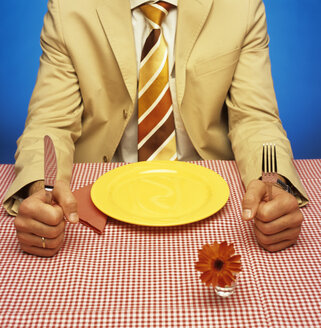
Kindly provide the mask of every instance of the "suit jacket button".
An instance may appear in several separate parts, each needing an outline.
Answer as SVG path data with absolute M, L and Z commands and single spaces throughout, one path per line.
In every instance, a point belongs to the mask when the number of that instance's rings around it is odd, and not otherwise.
M 103 162 L 107 163 L 108 162 L 108 158 L 105 154 L 103 157 Z
M 126 120 L 128 116 L 128 110 L 127 109 L 123 109 L 123 118 Z

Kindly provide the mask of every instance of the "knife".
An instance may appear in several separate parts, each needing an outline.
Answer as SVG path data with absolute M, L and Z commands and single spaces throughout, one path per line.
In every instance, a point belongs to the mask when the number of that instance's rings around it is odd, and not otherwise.
M 53 142 L 51 138 L 47 135 L 44 138 L 44 181 L 47 200 L 47 204 L 51 204 L 52 200 L 52 193 L 54 186 L 57 174 L 57 161 L 56 154 Z

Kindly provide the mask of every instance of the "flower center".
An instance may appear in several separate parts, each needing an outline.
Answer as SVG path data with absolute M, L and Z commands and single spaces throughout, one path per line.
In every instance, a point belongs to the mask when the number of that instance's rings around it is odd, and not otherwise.
M 216 259 L 213 264 L 214 270 L 215 268 L 218 272 L 219 271 L 223 268 L 224 262 L 222 260 L 218 259 Z

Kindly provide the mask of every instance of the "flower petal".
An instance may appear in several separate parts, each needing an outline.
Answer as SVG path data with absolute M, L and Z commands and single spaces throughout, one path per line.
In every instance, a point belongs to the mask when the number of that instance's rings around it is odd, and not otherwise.
M 216 275 L 212 275 L 214 274 L 210 271 L 207 271 L 202 274 L 200 278 L 201 278 L 202 282 L 203 282 L 208 286 L 210 285 L 213 279 L 214 277 L 214 280 Z
M 195 267 L 197 270 L 203 272 L 212 270 L 211 269 L 211 268 L 208 264 L 202 263 L 198 262 L 200 263 L 196 263 Z

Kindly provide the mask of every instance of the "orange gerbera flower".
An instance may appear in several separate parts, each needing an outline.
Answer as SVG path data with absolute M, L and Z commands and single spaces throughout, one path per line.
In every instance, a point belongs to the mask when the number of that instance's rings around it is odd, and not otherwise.
M 221 287 L 230 286 L 236 278 L 236 274 L 240 272 L 241 268 L 240 255 L 234 255 L 235 252 L 233 244 L 229 245 L 225 242 L 220 243 L 215 242 L 211 245 L 207 244 L 203 246 L 201 250 L 199 250 L 199 261 L 196 263 L 195 268 L 202 272 L 200 279 L 208 286 L 212 285 L 214 287 L 219 286 Z

